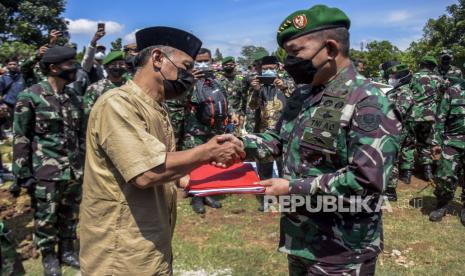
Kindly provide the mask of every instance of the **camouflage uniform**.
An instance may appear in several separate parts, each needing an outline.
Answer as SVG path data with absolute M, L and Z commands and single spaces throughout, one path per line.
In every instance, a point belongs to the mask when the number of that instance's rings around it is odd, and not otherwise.
M 226 122 L 227 118 L 217 119 L 215 121 L 214 126 L 206 125 L 199 121 L 197 114 L 198 109 L 197 108 L 200 103 L 197 97 L 197 90 L 200 85 L 196 84 L 192 90 L 188 93 L 187 98 L 187 107 L 186 114 L 184 122 L 184 133 L 182 141 L 182 149 L 185 150 L 193 148 L 197 146 L 205 143 L 213 137 L 213 136 L 222 134 L 225 132 Z M 214 79 L 209 79 L 207 80 L 197 80 L 197 82 L 201 81 L 205 82 L 200 86 L 206 86 L 208 82 L 212 83 L 215 82 L 218 84 L 221 91 L 218 91 L 218 93 L 225 93 L 224 88 Z M 226 99 L 226 93 L 225 96 Z
M 287 99 L 291 94 L 293 90 L 293 85 L 291 81 L 284 79 L 286 89 L 283 91 L 272 85 L 263 85 L 260 91 L 256 91 L 252 89 L 251 96 L 249 102 L 249 108 L 252 110 L 258 111 L 258 118 L 256 118 L 256 123 L 255 132 L 262 133 L 268 130 L 274 130 L 281 116 L 282 112 L 285 108 Z M 257 165 L 258 172 L 261 179 L 267 179 L 273 177 L 273 162 L 258 162 Z M 282 160 L 280 157 L 277 161 L 278 171 L 280 175 L 282 172 Z
M 431 149 L 434 144 L 433 138 L 434 132 L 433 126 L 435 122 L 436 110 L 437 106 L 436 102 L 441 82 L 435 74 L 429 70 L 423 69 L 413 75 L 410 88 L 411 88 L 413 95 L 414 103 L 411 116 L 408 117 L 406 122 L 413 130 L 415 134 L 416 147 L 420 165 L 432 165 Z M 403 166 L 411 168 L 414 167 L 413 160 L 410 162 L 404 162 Z M 414 148 L 413 144 L 410 149 Z
M 442 77 L 445 80 L 452 78 L 457 78 L 462 79 L 463 77 L 462 73 L 460 69 L 456 67 L 451 65 L 447 68 L 443 68 L 439 65 L 440 66 L 436 67 L 436 73 Z
M 361 195 L 364 200 L 366 195 L 373 196 L 369 204 L 373 210 L 389 179 L 399 147 L 399 138 L 401 126 L 399 114 L 385 96 L 365 78 L 357 73 L 352 65 L 341 70 L 335 78 L 323 86 L 314 87 L 312 93 L 305 101 L 297 117 L 284 114 L 280 130 L 254 135 L 246 135 L 243 139 L 248 159 L 252 158 L 265 160 L 282 155 L 284 160 L 284 178 L 290 180 L 290 195 L 314 195 L 341 196 L 348 200 L 348 196 Z M 284 212 L 281 218 L 281 234 L 279 250 L 300 259 L 340 266 L 353 266 L 376 258 L 383 248 L 381 212 L 310 212 L 304 207 L 298 207 L 295 212 Z M 296 271 L 299 267 L 292 267 L 291 271 Z
M 167 108 L 169 112 L 170 119 L 172 124 L 176 142 L 176 148 L 181 150 L 182 146 L 182 141 L 184 134 L 184 124 L 185 122 L 187 101 L 183 99 L 177 99 L 175 100 L 166 100 L 165 103 Z
M 238 115 L 244 115 L 245 113 L 247 102 L 247 96 L 246 85 L 244 77 L 236 73 L 233 77 L 228 77 L 223 74 L 217 79 L 225 89 L 228 101 L 229 109 L 230 113 L 234 113 Z
M 399 87 L 392 91 L 389 91 L 387 95 L 390 100 L 395 104 L 397 109 L 400 113 L 402 118 L 403 124 L 401 135 L 400 144 L 401 146 L 398 159 L 397 159 L 392 171 L 391 179 L 388 183 L 387 187 L 396 188 L 399 174 L 399 170 L 407 170 L 411 171 L 414 159 L 414 147 L 415 143 L 413 130 L 410 125 L 405 123 L 405 119 L 409 117 L 414 105 L 414 101 L 413 99 L 412 92 L 408 86 L 408 84 Z
M 435 194 L 439 202 L 446 203 L 453 199 L 455 191 L 459 182 L 458 175 L 465 165 L 465 83 L 461 82 L 454 85 L 447 89 L 443 99 L 438 108 L 438 122 L 436 126 L 436 133 L 435 138 L 442 147 L 441 159 L 438 163 L 438 167 L 436 175 L 436 185 Z M 465 197 L 461 199 L 465 204 Z
M 4 222 L 0 219 L 0 265 L 1 269 L 0 271 L 0 275 L 10 276 L 20 275 L 24 275 L 25 273 L 19 254 L 17 254 L 15 247 L 15 243 L 11 235 L 11 231 L 7 228 Z
M 120 83 L 114 83 L 108 79 L 105 78 L 89 86 L 86 91 L 83 98 L 84 121 L 84 126 L 86 126 L 89 115 L 93 106 L 96 102 L 98 98 L 106 92 L 114 88 L 119 87 L 124 84 L 124 82 Z
M 76 232 L 78 209 L 81 197 L 81 182 L 83 162 L 83 152 L 82 113 L 81 104 L 74 91 L 66 87 L 62 92 L 56 94 L 46 80 L 25 90 L 19 94 L 15 110 L 14 125 L 13 172 L 17 179 L 27 179 L 32 178 L 36 179 L 34 198 L 37 203 L 34 216 L 35 220 L 35 242 L 41 251 L 53 251 L 58 240 L 76 239 Z

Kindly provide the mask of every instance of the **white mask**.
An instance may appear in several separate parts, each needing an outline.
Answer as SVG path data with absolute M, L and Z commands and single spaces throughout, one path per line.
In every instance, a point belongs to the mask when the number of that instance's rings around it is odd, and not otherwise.
M 394 87 L 395 87 L 399 84 L 399 80 L 398 79 L 390 78 L 389 77 L 388 84 L 390 85 Z
M 95 54 L 94 58 L 99 61 L 103 60 L 105 58 L 105 54 L 103 52 L 99 52 Z

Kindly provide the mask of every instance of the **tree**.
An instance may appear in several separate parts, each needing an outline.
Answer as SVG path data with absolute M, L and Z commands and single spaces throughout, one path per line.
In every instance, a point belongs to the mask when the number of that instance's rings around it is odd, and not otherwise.
M 214 56 L 214 61 L 219 62 L 221 62 L 223 60 L 223 56 L 219 49 L 220 48 L 216 48 Z
M 247 45 L 242 47 L 241 54 L 242 56 L 238 58 L 237 63 L 238 63 L 243 66 L 246 67 L 252 64 L 254 60 L 254 56 L 258 53 L 261 52 L 268 53 L 268 52 L 264 47 L 251 45 Z
M 34 55 L 35 51 L 37 50 L 35 46 L 16 41 L 14 42 L 6 42 L 0 45 L 0 62 L 4 62 L 5 59 L 15 56 L 22 60 Z
M 27 44 L 31 44 L 37 47 L 47 43 L 49 31 L 53 29 L 60 30 L 64 32 L 68 30 L 65 20 L 61 15 L 65 10 L 66 0 L 24 0 L 20 1 L 12 0 L 0 0 L 0 42 L 13 41 L 20 41 Z
M 284 63 L 284 62 L 287 57 L 287 53 L 283 48 L 279 47 L 278 47 L 276 51 L 271 54 L 275 56 L 276 56 L 279 62 Z
M 122 44 L 122 38 L 117 38 L 115 41 L 111 42 L 111 51 L 121 51 L 123 47 Z
M 448 49 L 452 51 L 454 55 L 454 64 L 461 68 L 465 61 L 465 0 L 459 0 L 457 4 L 450 5 L 446 8 L 447 14 L 442 15 L 436 19 L 429 19 L 426 24 L 423 30 L 423 37 L 417 42 L 412 42 L 410 46 L 404 54 L 405 61 L 417 64 L 420 58 L 425 55 L 430 55 L 438 57 L 439 53 L 444 49 Z

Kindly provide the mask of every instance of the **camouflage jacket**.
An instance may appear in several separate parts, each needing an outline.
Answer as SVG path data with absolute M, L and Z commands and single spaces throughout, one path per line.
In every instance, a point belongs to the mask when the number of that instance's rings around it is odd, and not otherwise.
M 243 139 L 248 159 L 264 160 L 282 155 L 284 164 L 284 177 L 290 181 L 290 195 L 312 195 L 312 204 L 317 196 L 342 197 L 347 202 L 351 202 L 350 196 L 358 195 L 367 200 L 373 210 L 390 176 L 399 146 L 399 138 L 401 126 L 399 115 L 394 106 L 382 93 L 366 79 L 357 73 L 352 65 L 341 70 L 337 76 L 324 86 L 314 87 L 312 92 L 303 104 L 297 116 L 284 115 L 280 130 L 254 135 L 245 135 Z M 280 251 L 312 260 L 330 263 L 342 263 L 359 262 L 377 256 L 383 247 L 381 211 L 367 212 L 310 212 L 304 207 L 298 207 L 295 212 L 284 212 L 281 218 L 281 226 Z
M 111 80 L 105 78 L 89 86 L 86 91 L 83 98 L 83 106 L 85 121 L 86 123 L 93 106 L 96 102 L 98 98 L 106 92 L 112 89 L 120 86 L 124 84 L 124 82 L 120 83 L 114 83 L 110 81 Z
M 15 177 L 24 179 L 32 176 L 37 179 L 55 181 L 78 179 L 82 176 L 83 158 L 83 148 L 82 109 L 81 104 L 74 91 L 66 87 L 62 93 L 55 93 L 47 81 L 43 81 L 25 90 L 19 94 L 15 110 L 13 127 L 14 131 L 13 164 L 13 172 Z
M 437 121 L 435 134 L 435 140 L 441 145 L 453 146 L 461 149 L 465 149 L 465 84 L 463 81 L 462 83 L 458 83 L 452 86 L 447 89 L 437 111 Z
M 257 124 L 258 124 L 255 129 L 259 132 L 263 132 L 274 129 L 279 120 L 284 109 L 286 105 L 287 98 L 290 97 L 294 88 L 293 82 L 287 79 L 283 79 L 287 88 L 283 91 L 279 89 L 273 85 L 263 85 L 260 91 L 255 91 L 251 88 L 249 103 L 249 108 L 252 110 L 259 110 L 260 117 L 255 119 Z
M 415 104 L 412 110 L 411 116 L 407 119 L 408 121 L 425 122 L 435 122 L 435 117 L 437 105 L 437 100 L 439 96 L 439 90 L 441 86 L 441 80 L 432 72 L 426 69 L 423 69 L 418 72 L 414 74 L 410 86 Z
M 460 78 L 464 78 L 460 69 L 456 67 L 451 65 L 446 69 L 444 69 L 440 66 L 436 67 L 436 73 L 441 76 L 444 80 L 451 78 L 449 77 Z
M 218 80 L 224 88 L 228 99 L 229 109 L 231 113 L 241 114 L 245 114 L 247 102 L 247 97 L 246 82 L 245 78 L 237 74 L 230 78 L 224 75 L 219 76 Z
M 396 106 L 396 107 L 400 113 L 403 121 L 407 119 L 412 111 L 414 104 L 414 102 L 411 89 L 410 89 L 408 84 L 405 84 L 387 93 L 388 99 L 392 101 Z

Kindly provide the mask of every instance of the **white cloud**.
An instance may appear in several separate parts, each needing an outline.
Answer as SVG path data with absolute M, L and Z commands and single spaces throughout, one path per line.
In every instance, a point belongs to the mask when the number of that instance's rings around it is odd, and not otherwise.
M 135 33 L 140 30 L 139 29 L 135 29 L 135 30 L 125 35 L 124 38 L 123 38 L 125 42 L 130 43 L 134 43 L 136 42 L 135 37 Z
M 91 35 L 95 33 L 97 29 L 97 24 L 100 22 L 105 22 L 105 28 L 106 34 L 119 34 L 124 29 L 124 25 L 121 24 L 114 21 L 96 21 L 88 19 L 80 18 L 82 19 L 71 20 L 73 19 L 66 19 L 68 22 L 68 27 L 70 34 L 86 34 Z
M 414 16 L 409 11 L 405 10 L 395 10 L 397 11 L 392 11 L 388 13 L 387 17 L 387 21 L 393 23 L 397 23 L 406 21 L 413 18 Z

